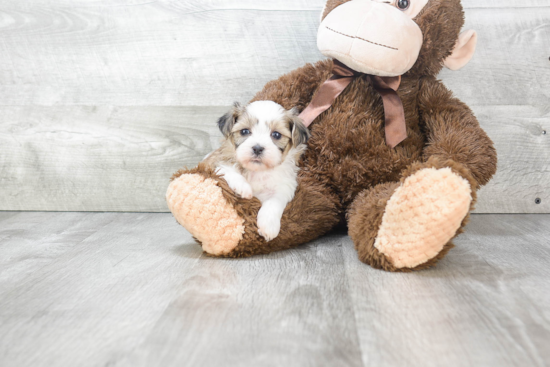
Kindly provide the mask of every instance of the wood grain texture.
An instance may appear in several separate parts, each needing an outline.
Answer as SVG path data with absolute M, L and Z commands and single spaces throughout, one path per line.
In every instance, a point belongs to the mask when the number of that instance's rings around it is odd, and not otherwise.
M 119 365 L 130 366 L 181 366 L 182 360 L 188 366 L 317 366 L 324 365 L 329 361 L 338 366 L 361 366 L 361 353 L 359 349 L 354 315 L 352 311 L 341 249 L 338 245 L 338 238 L 329 237 L 313 243 L 307 247 L 286 253 L 282 252 L 270 258 L 261 258 L 242 261 L 220 261 L 210 258 L 203 258 L 200 264 L 187 272 L 185 283 L 180 288 L 180 295 L 174 299 L 164 312 L 143 344 Z
M 150 105 L 220 106 L 231 105 L 233 100 L 247 100 L 268 81 L 305 63 L 317 61 L 320 57 L 314 41 L 322 5 L 311 6 L 309 1 L 189 1 L 169 0 L 148 2 L 120 1 L 116 6 L 110 0 L 62 2 L 56 0 L 21 2 L 17 0 L 7 0 L 2 7 L 0 26 L 3 41 L 0 45 L 0 53 L 7 56 L 0 61 L 0 104 L 5 105 Z
M 107 211 L 167 211 L 164 196 L 171 174 L 185 165 L 191 167 L 219 145 L 220 136 L 213 119 L 226 112 L 226 108 L 156 107 L 81 107 L 77 106 L 52 108 L 40 106 L 17 106 L 0 108 L 0 167 L 0 208 L 14 210 Z
M 457 241 L 457 247 L 433 270 L 409 274 L 384 273 L 360 263 L 349 237 L 337 233 L 293 250 L 241 260 L 207 258 L 188 233 L 168 214 L 126 213 L 0 213 L 0 363 L 3 367 L 112 366 L 384 366 L 549 366 L 550 352 L 546 345 L 550 337 L 550 272 L 546 263 L 550 253 L 550 215 L 474 215 L 467 233 Z
M 550 118 L 550 111 L 542 112 L 539 108 L 531 106 L 512 106 L 479 106 L 474 109 L 479 120 L 483 122 L 483 126 L 494 142 L 497 149 L 499 162 L 497 173 L 490 183 L 479 191 L 476 213 L 550 213 L 550 136 L 543 133 L 549 124 Z M 539 205 L 537 199 L 541 200 Z
M 527 0 L 523 1 L 517 0 L 462 0 L 461 2 L 465 10 L 473 9 L 486 8 L 516 8 L 539 7 L 544 7 L 549 5 L 546 0 Z
M 170 220 L 149 215 L 58 213 L 24 213 L 1 226 L 0 236 L 7 234 L 8 238 L 2 240 L 0 296 L 1 356 L 3 366 L 105 366 L 121 354 L 129 352 L 138 345 L 179 290 L 177 285 L 186 275 L 180 270 L 192 267 L 201 254 L 193 250 L 183 257 L 174 250 L 179 244 L 192 242 L 189 236 L 176 230 Z
M 364 366 L 516 366 L 549 366 L 550 352 L 547 346 L 550 335 L 550 321 L 549 317 L 550 291 L 548 264 L 550 253 L 548 224 L 550 219 L 549 215 L 474 215 L 466 233 L 456 241 L 456 246 L 435 269 L 414 274 L 387 274 L 367 267 L 360 263 L 349 239 L 343 239 L 349 288 L 352 292 Z
M 163 212 L 167 211 L 164 195 L 170 175 L 183 166 L 193 166 L 208 153 L 219 146 L 221 136 L 214 122 L 230 107 L 67 107 L 0 107 L 0 146 L 6 149 L 0 157 L 0 208 L 14 210 L 107 211 L 130 211 Z M 550 139 L 542 132 L 549 114 L 541 115 L 537 109 L 523 106 L 480 107 L 477 112 L 479 119 L 486 122 L 484 127 L 496 143 L 500 160 L 498 173 L 488 186 L 482 189 L 477 207 L 477 213 L 550 212 L 550 197 L 548 188 L 550 177 Z M 535 204 L 536 198 L 541 198 L 542 204 Z
M 341 248 L 331 240 L 269 257 L 237 261 L 221 261 L 205 257 L 189 235 L 167 214 L 143 214 L 23 213 L 2 223 L 0 237 L 4 237 L 0 251 L 0 365 L 5 366 L 209 366 L 266 365 L 315 366 L 329 359 L 343 366 L 361 366 L 354 316 L 349 298 Z M 330 277 L 319 283 L 324 275 L 331 273 Z
M 3 7 L 0 20 L 3 41 L 0 45 L 0 51 L 5 57 L 0 60 L 0 105 L 142 105 L 229 106 L 234 100 L 247 101 L 268 81 L 308 62 L 314 62 L 322 58 L 316 47 L 316 33 L 324 0 L 308 1 L 277 0 L 268 2 L 234 0 L 201 2 L 168 0 L 151 2 L 121 1 L 114 7 L 112 1 L 25 1 L 8 0 Z M 481 33 L 478 54 L 464 72 L 444 74 L 458 95 L 488 104 L 518 104 L 517 96 L 530 101 L 545 97 L 550 83 L 548 64 L 549 39 L 543 36 L 547 30 L 550 5 L 546 3 L 509 1 L 495 8 L 496 1 L 485 0 L 465 3 L 467 26 L 476 29 Z M 533 80 L 536 73 L 539 85 L 524 83 L 524 79 Z
M 264 1 L 242 0 L 218 1 L 64 0 L 6 0 L 0 12 L 0 143 L 0 210 L 167 211 L 163 196 L 170 173 L 185 165 L 192 166 L 218 144 L 218 134 L 213 125 L 217 117 L 235 100 L 246 101 L 268 81 L 304 64 L 321 59 L 315 40 L 319 14 L 325 1 L 288 0 Z M 441 77 L 460 99 L 470 105 L 497 146 L 499 153 L 499 173 L 481 194 L 477 212 L 526 213 L 550 213 L 550 140 L 550 119 L 550 40 L 547 36 L 550 25 L 550 4 L 545 0 L 464 0 L 468 28 L 475 28 L 480 36 L 477 54 L 469 65 L 459 72 L 444 71 Z

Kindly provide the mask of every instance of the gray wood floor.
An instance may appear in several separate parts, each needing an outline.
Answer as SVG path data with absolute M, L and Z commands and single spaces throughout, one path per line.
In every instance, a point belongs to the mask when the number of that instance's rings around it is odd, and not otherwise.
M 0 366 L 427 366 L 550 366 L 550 215 L 476 215 L 455 248 L 436 269 L 412 274 L 392 274 L 374 270 L 358 261 L 350 239 L 342 234 L 334 234 L 294 250 L 243 260 L 222 260 L 205 257 L 187 232 L 168 214 L 86 213 L 0 213 Z

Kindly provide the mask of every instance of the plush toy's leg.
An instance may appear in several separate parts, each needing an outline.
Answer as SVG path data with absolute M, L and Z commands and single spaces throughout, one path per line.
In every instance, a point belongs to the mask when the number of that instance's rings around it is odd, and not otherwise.
M 182 170 L 175 174 L 167 192 L 167 203 L 176 220 L 194 236 L 202 246 L 204 251 L 212 256 L 229 257 L 243 257 L 286 249 L 305 243 L 323 235 L 335 226 L 340 220 L 340 206 L 338 198 L 325 186 L 306 176 L 300 176 L 298 189 L 292 202 L 287 205 L 281 221 L 281 229 L 278 237 L 268 243 L 259 235 L 256 220 L 261 204 L 256 198 L 250 200 L 241 198 L 234 194 L 225 181 L 211 170 L 200 165 L 192 170 Z
M 374 267 L 390 271 L 405 271 L 423 269 L 432 266 L 448 252 L 453 246 L 450 240 L 461 232 L 466 223 L 475 200 L 476 183 L 465 168 L 453 161 L 439 162 L 434 159 L 422 164 L 416 162 L 403 173 L 401 182 L 381 184 L 358 195 L 347 214 L 350 235 L 356 246 L 360 260 Z

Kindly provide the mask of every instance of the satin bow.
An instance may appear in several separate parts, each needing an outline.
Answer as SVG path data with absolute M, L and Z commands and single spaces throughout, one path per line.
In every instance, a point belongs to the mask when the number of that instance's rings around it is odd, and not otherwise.
M 314 96 L 310 104 L 304 109 L 300 115 L 306 127 L 310 125 L 320 114 L 330 108 L 336 99 L 357 76 L 366 75 L 376 91 L 380 94 L 383 102 L 385 115 L 385 130 L 386 144 L 392 149 L 407 138 L 406 125 L 403 104 L 397 92 L 401 82 L 401 76 L 393 77 L 383 77 L 360 73 L 353 70 L 337 60 L 334 60 L 331 78 L 324 82 Z

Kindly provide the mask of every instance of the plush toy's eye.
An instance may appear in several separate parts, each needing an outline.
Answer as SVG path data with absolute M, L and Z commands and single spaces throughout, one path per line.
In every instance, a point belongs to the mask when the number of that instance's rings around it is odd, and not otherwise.
M 410 1 L 408 0 L 398 0 L 397 2 L 397 6 L 400 10 L 404 10 L 408 9 L 410 5 Z
M 240 132 L 242 136 L 245 136 L 250 134 L 250 130 L 246 129 L 242 129 Z
M 278 132 L 272 132 L 271 136 L 275 139 L 277 140 L 281 139 L 282 135 Z

